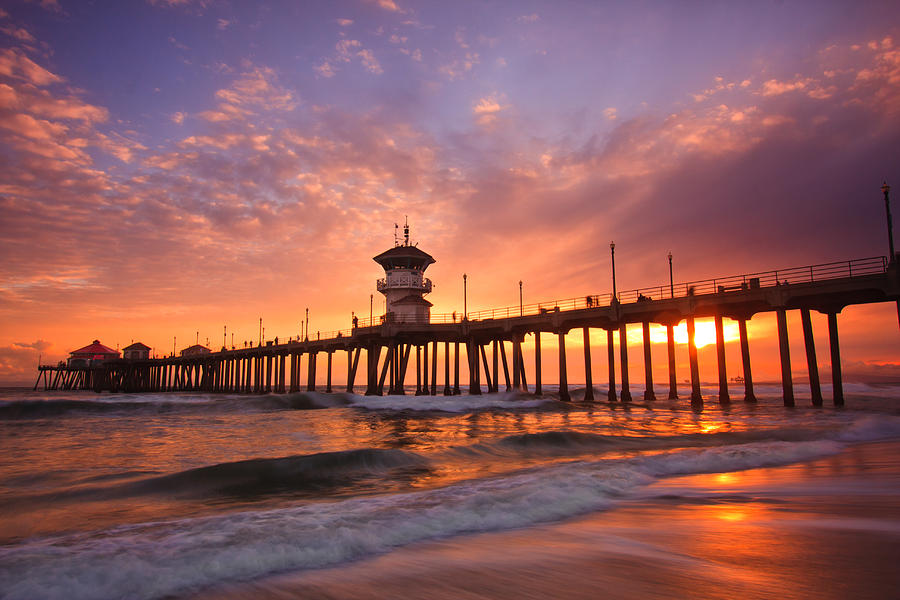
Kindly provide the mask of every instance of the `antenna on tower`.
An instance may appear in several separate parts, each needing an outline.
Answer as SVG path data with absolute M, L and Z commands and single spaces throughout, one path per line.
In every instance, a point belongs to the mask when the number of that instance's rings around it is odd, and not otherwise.
M 404 245 L 409 246 L 409 231 L 408 218 L 409 217 L 405 216 L 404 235 Z
M 397 223 L 395 223 L 395 227 L 394 236 L 395 247 L 399 246 L 399 242 L 398 237 L 399 233 L 398 232 L 399 227 Z

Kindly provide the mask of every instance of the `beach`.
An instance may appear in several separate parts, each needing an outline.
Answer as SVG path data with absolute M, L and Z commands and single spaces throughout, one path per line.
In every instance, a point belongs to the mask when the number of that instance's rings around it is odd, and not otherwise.
M 562 523 L 502 533 L 473 535 L 411 546 L 374 559 L 323 571 L 281 575 L 255 582 L 222 587 L 190 598 L 198 600 L 217 598 L 312 598 L 358 600 L 396 597 L 443 599 L 488 598 L 764 598 L 879 599 L 893 597 L 900 583 L 896 561 L 900 548 L 900 442 L 857 444 L 832 457 L 788 466 L 723 473 L 675 477 L 655 483 L 613 509 Z
M 554 393 L 369 397 L 350 394 L 102 394 L 6 390 L 0 404 L 0 599 L 320 598 L 878 598 L 891 597 L 899 579 L 891 564 L 900 544 L 900 386 L 853 384 L 846 408 L 799 406 L 784 408 L 775 386 L 759 386 L 760 403 L 720 406 L 706 385 L 706 408 L 694 411 L 684 400 L 608 404 L 559 401 Z

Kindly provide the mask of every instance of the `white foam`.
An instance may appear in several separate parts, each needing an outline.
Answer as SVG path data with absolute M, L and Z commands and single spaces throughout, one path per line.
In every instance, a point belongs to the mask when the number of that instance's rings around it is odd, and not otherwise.
M 417 395 L 357 396 L 350 397 L 352 405 L 373 410 L 392 410 L 437 411 L 460 413 L 476 410 L 499 409 L 503 410 L 538 407 L 548 401 L 543 399 L 531 399 L 525 400 L 513 392 L 494 394 L 447 396 Z

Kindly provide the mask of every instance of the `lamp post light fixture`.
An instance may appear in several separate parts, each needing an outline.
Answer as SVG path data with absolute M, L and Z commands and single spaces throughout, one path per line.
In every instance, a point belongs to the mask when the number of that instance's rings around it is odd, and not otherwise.
M 520 308 L 520 316 L 523 316 L 524 312 L 523 311 L 523 282 L 521 279 L 519 282 Z
M 467 321 L 467 274 L 463 273 L 464 293 L 464 314 L 463 319 Z
M 673 270 L 673 266 L 672 262 L 673 258 L 673 254 L 670 250 L 667 255 L 669 267 L 670 281 L 670 297 L 674 299 L 674 289 Z
M 894 246 L 892 230 L 892 218 L 890 210 L 889 195 L 890 187 L 885 181 L 881 189 L 884 195 L 885 206 L 886 210 L 887 228 L 890 254 L 889 258 L 889 262 L 893 262 L 896 260 L 896 256 Z
M 611 257 L 612 273 L 612 284 L 613 302 L 617 303 L 616 275 L 615 274 L 615 242 L 610 242 Z

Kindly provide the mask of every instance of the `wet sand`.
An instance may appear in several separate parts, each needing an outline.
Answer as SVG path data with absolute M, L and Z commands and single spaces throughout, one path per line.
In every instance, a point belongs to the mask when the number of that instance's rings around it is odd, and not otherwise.
M 324 570 L 282 574 L 250 582 L 217 587 L 192 597 L 198 600 L 216 598 L 424 599 L 527 598 L 669 598 L 876 599 L 897 597 L 900 586 L 900 442 L 853 445 L 836 456 L 804 464 L 720 474 L 673 477 L 648 486 L 613 509 L 566 522 L 500 533 L 476 534 L 414 545 L 378 557 Z

